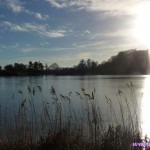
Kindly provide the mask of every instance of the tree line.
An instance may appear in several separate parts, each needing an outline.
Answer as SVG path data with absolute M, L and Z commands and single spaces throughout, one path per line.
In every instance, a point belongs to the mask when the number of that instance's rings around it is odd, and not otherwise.
M 3 69 L 0 65 L 0 75 L 91 75 L 110 75 L 137 74 L 149 74 L 150 72 L 149 60 L 150 58 L 149 51 L 147 50 L 129 50 L 125 51 L 120 51 L 117 55 L 113 56 L 109 59 L 99 64 L 98 62 L 88 58 L 87 60 L 83 59 L 81 59 L 79 63 L 76 65 L 72 67 L 63 67 L 65 68 L 59 67 L 60 66 L 56 63 L 52 63 L 51 65 L 41 63 L 40 61 L 34 61 L 36 62 L 29 61 L 28 64 L 19 63 L 9 64 L 3 67 Z

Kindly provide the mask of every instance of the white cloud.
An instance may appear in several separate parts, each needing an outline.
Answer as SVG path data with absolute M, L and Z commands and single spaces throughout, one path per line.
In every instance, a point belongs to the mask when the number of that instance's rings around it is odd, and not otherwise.
M 39 44 L 42 46 L 50 45 L 51 44 L 47 42 L 43 42 Z
M 7 21 L 4 21 L 1 25 L 6 29 L 8 29 L 12 31 L 14 31 L 25 32 L 27 30 L 19 25 L 14 24 Z
M 15 13 L 23 12 L 24 10 L 24 8 L 18 0 L 6 0 L 6 1 L 8 8 L 9 8 Z
M 121 15 L 125 13 L 128 14 L 134 13 L 134 8 L 140 4 L 143 3 L 148 3 L 148 1 L 146 0 L 113 0 L 45 0 L 48 2 L 54 7 L 59 8 L 67 8 L 65 7 L 72 8 L 78 8 L 78 10 L 84 9 L 88 11 L 104 11 L 104 13 L 108 14 L 117 15 Z
M 85 33 L 89 34 L 92 33 L 88 30 L 86 30 Z
M 64 3 L 66 1 L 63 2 L 54 0 L 45 0 L 48 2 L 53 6 L 57 8 L 64 8 L 68 6 L 66 5 L 68 4 Z
M 45 17 L 42 16 L 41 13 L 35 13 L 35 17 L 41 20 L 45 20 Z
M 46 20 L 50 17 L 48 15 L 44 15 L 38 12 L 34 12 L 26 10 L 26 14 L 27 13 L 34 16 L 36 18 L 40 20 Z
M 6 5 L 12 12 L 17 13 L 25 13 L 29 15 L 33 16 L 38 19 L 41 20 L 45 20 L 49 18 L 49 16 L 47 15 L 42 14 L 38 12 L 34 12 L 29 10 L 24 7 L 23 3 L 20 2 L 22 1 L 16 0 L 6 0 L 5 3 Z
M 42 19 L 42 15 L 39 13 L 35 13 L 35 16 L 40 19 Z
M 67 31 L 63 29 L 61 31 L 60 29 L 56 30 L 51 30 L 47 27 L 49 26 L 43 25 L 34 24 L 30 23 L 26 23 L 18 25 L 7 21 L 5 21 L 1 24 L 0 25 L 2 26 L 6 29 L 14 32 L 34 32 L 42 36 L 50 38 L 55 38 L 64 37 L 66 32 L 67 32 Z
M 66 30 L 59 30 L 55 31 L 46 31 L 45 33 L 41 33 L 41 34 L 51 38 L 64 37 L 64 35 L 66 32 Z
M 89 36 L 89 40 L 93 40 L 98 39 L 101 37 L 102 38 L 111 38 L 124 37 L 125 38 L 130 37 L 134 37 L 134 33 L 133 35 L 134 31 L 134 28 L 128 28 L 126 29 L 122 29 L 124 30 L 119 29 L 114 31 L 110 31 L 104 32 L 93 34 Z

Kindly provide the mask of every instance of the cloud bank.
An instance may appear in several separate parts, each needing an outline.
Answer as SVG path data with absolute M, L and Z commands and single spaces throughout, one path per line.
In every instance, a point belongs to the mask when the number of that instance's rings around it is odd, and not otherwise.
M 150 3 L 146 0 L 114 0 L 44 0 L 47 2 L 51 4 L 52 6 L 60 9 L 61 8 L 71 8 L 84 9 L 88 11 L 103 11 L 107 13 L 108 13 L 107 11 L 112 14 L 130 14 L 135 13 L 134 6 L 139 5 L 142 3 Z

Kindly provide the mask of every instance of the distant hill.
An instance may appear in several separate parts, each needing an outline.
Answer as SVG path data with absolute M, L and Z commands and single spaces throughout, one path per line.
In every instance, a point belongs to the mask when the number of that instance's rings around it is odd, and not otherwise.
M 113 56 L 107 61 L 102 63 L 98 66 L 98 70 L 99 74 L 111 74 L 115 75 L 120 74 L 118 75 L 129 74 L 149 74 L 150 72 L 150 67 L 149 63 L 150 59 L 150 55 L 148 50 L 129 50 L 127 51 L 123 51 L 118 53 L 118 55 L 114 56 Z

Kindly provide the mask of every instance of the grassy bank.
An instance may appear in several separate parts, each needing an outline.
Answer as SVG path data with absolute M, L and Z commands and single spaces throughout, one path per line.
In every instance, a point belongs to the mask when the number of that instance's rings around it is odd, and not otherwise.
M 116 94 L 116 101 L 118 105 L 119 117 L 117 116 L 115 108 L 112 101 L 109 97 L 105 96 L 105 99 L 107 107 L 107 116 L 104 115 L 100 106 L 99 103 L 100 100 L 96 98 L 96 92 L 95 88 L 92 93 L 86 93 L 86 90 L 82 88 L 79 92 L 69 92 L 68 95 L 64 95 L 57 93 L 53 85 L 49 91 L 51 97 L 45 98 L 43 94 L 42 87 L 38 86 L 34 87 L 28 86 L 27 88 L 29 97 L 25 99 L 23 95 L 24 93 L 20 90 L 18 91 L 21 97 L 19 104 L 15 102 L 15 96 L 12 96 L 13 103 L 11 115 L 10 113 L 8 118 L 7 113 L 3 116 L 0 108 L 0 149 L 5 150 L 51 150 L 49 149 L 56 150 L 132 150 L 136 149 L 140 150 L 143 147 L 133 147 L 131 143 L 138 142 L 143 142 L 141 141 L 149 142 L 148 138 L 142 139 L 141 137 L 140 124 L 138 116 L 140 112 L 133 85 L 131 83 L 126 85 L 128 86 L 130 98 L 127 98 L 121 90 L 118 90 Z M 77 96 L 76 97 L 80 102 L 80 108 L 76 108 L 71 98 L 73 94 Z M 37 109 L 35 105 L 36 105 L 36 95 L 40 96 L 42 102 L 42 106 Z M 106 117 L 109 118 L 109 124 L 105 119 Z

